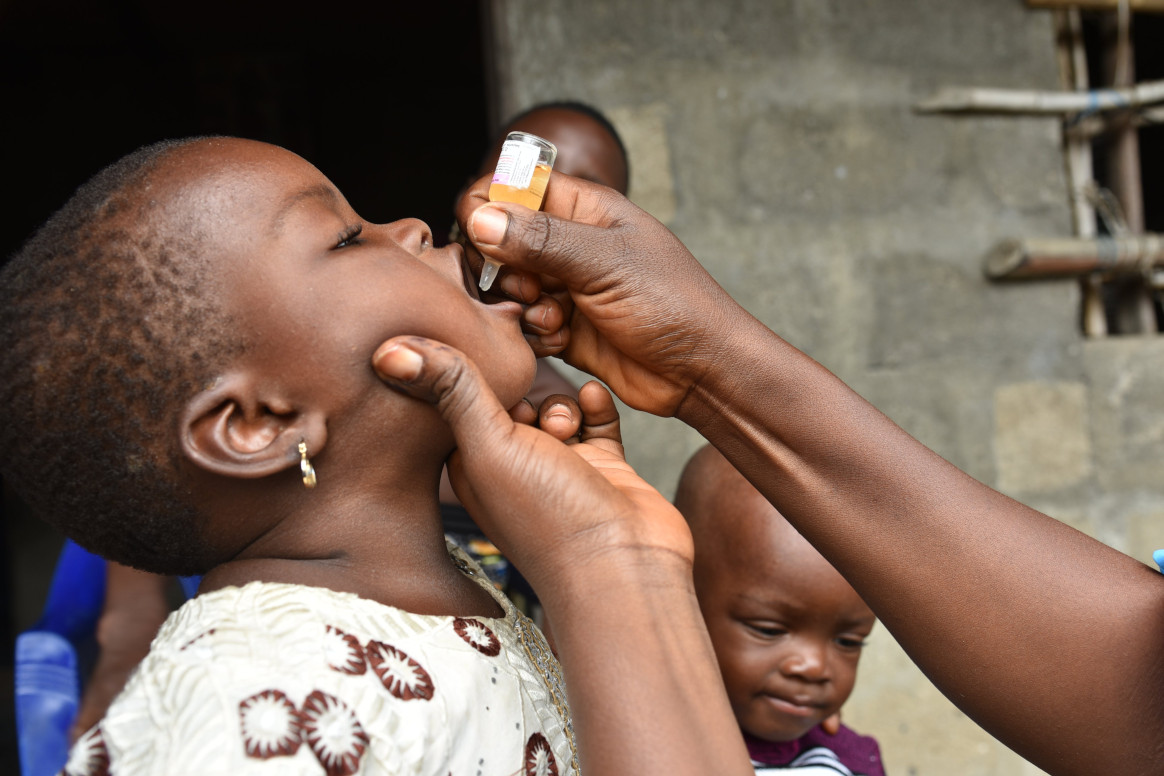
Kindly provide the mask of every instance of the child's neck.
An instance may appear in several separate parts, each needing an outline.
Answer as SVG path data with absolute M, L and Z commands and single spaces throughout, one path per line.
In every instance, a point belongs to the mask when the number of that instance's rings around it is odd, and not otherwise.
M 431 476 L 401 476 L 370 490 L 336 476 L 328 483 L 322 476 L 318 488 L 293 495 L 291 511 L 236 557 L 205 574 L 200 591 L 257 581 L 301 584 L 354 593 L 364 598 L 419 614 L 501 616 L 501 609 L 489 593 L 455 566 L 449 557 L 442 530 L 437 492 L 439 471 Z

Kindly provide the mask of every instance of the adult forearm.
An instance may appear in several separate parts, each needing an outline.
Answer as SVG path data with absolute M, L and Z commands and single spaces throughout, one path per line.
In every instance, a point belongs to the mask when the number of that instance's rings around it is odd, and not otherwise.
M 580 573 L 547 589 L 543 598 L 565 675 L 584 773 L 619 775 L 631 773 L 706 774 L 748 774 L 753 772 L 728 702 L 691 582 L 690 569 L 681 560 L 645 550 L 638 554 L 631 550 L 582 560 Z
M 712 441 L 852 583 L 918 664 L 951 699 L 1000 739 L 1052 773 L 1160 772 L 1163 749 L 1164 577 L 1135 561 L 975 481 L 914 440 L 827 371 L 754 321 L 741 320 L 732 328 L 731 347 L 721 347 L 723 366 L 694 389 L 679 414 Z

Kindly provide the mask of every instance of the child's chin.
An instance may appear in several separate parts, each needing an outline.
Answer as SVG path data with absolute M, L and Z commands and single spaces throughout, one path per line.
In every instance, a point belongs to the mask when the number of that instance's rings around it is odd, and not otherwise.
M 772 728 L 745 730 L 753 738 L 771 743 L 783 743 L 797 740 L 801 738 L 816 726 L 818 722 L 801 726 Z
M 516 365 L 511 374 L 506 377 L 503 385 L 501 381 L 496 381 L 492 387 L 502 405 L 508 409 L 516 405 L 529 395 L 530 390 L 533 386 L 536 374 L 536 362 L 531 353 L 529 368 L 524 370 L 524 365 Z

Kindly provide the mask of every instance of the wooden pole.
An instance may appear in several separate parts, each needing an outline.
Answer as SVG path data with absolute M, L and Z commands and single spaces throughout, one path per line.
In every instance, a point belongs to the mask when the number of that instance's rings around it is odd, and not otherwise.
M 1107 236 L 1090 238 L 1075 237 L 1029 238 L 1003 241 L 996 245 L 985 258 L 984 269 L 989 278 L 1007 280 L 1083 276 L 1093 273 L 1142 277 L 1149 269 L 1164 268 L 1164 234 L 1130 234 L 1116 237 Z
M 944 87 L 915 105 L 915 109 L 922 113 L 939 112 L 968 112 L 1040 115 L 1067 115 L 1077 113 L 1088 114 L 1119 110 L 1136 109 L 1164 102 L 1164 81 L 1147 81 L 1136 85 L 1119 88 L 1097 89 L 1082 92 L 1023 90 L 982 87 Z
M 1064 160 L 1067 172 L 1075 236 L 1087 239 L 1095 238 L 1097 232 L 1096 210 L 1087 196 L 1087 191 L 1094 185 L 1092 148 L 1089 138 L 1063 133 Z M 1076 9 L 1055 11 L 1061 85 L 1068 90 L 1087 91 L 1089 83 L 1080 12 Z M 1089 273 L 1080 277 L 1081 307 L 1081 326 L 1086 336 L 1093 338 L 1105 337 L 1107 333 L 1107 320 L 1102 295 L 1102 277 L 1097 273 Z

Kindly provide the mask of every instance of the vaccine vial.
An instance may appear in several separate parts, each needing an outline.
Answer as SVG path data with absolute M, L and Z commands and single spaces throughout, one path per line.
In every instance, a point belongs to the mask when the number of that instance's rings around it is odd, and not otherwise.
M 518 203 L 535 210 L 540 208 L 557 152 L 556 147 L 548 141 L 533 134 L 515 131 L 509 133 L 504 141 L 488 194 L 490 201 L 501 201 Z M 489 290 L 498 273 L 501 264 L 487 258 L 480 277 L 479 285 L 482 290 Z

